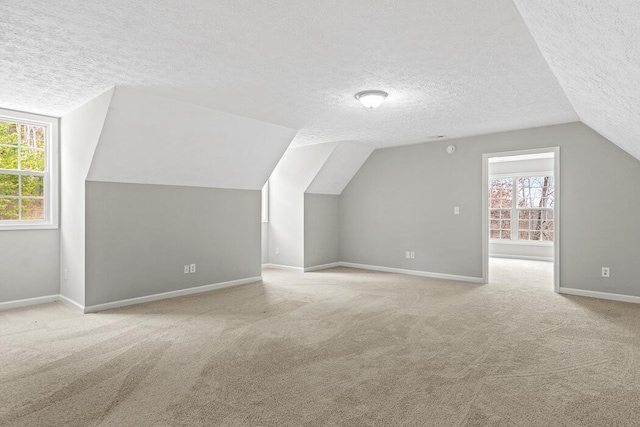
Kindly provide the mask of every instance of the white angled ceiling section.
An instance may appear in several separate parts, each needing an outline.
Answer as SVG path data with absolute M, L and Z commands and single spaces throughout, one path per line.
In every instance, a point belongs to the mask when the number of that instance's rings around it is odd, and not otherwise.
M 305 193 L 317 194 L 340 195 L 345 188 L 373 151 L 373 148 L 367 146 L 346 142 L 342 142 L 337 144 L 335 148 L 309 186 Z
M 580 118 L 586 124 L 635 157 L 640 159 L 640 0 L 515 0 L 525 22 Z
M 116 87 L 87 179 L 93 181 L 191 186 L 257 190 L 261 189 L 295 135 L 295 130 L 162 97 L 140 90 L 124 87 Z

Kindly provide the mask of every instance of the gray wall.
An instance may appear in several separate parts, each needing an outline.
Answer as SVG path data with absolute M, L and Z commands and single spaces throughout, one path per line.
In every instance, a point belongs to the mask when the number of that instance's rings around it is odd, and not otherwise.
M 261 198 L 259 190 L 236 190 L 174 186 L 86 182 L 86 306 L 193 287 L 261 276 Z M 183 274 L 183 264 L 197 263 L 197 273 L 187 275 Z
M 561 287 L 640 296 L 640 209 L 640 162 L 583 124 L 574 123 L 555 126 L 380 150 L 375 151 L 341 195 L 341 239 L 342 261 L 476 277 L 482 276 L 482 175 L 482 154 L 532 148 L 560 146 L 561 186 Z M 600 278 L 600 266 L 611 266 L 611 279 Z M 404 260 L 404 250 L 416 250 L 416 260 Z M 447 155 L 444 148 L 453 143 L 459 148 L 454 155 Z M 460 206 L 461 215 L 453 215 L 453 206 Z
M 490 241 L 489 246 L 489 256 L 492 257 L 517 259 L 534 260 L 553 262 L 554 258 L 554 249 L 553 244 L 538 243 L 524 244 L 518 244 L 511 242 L 506 242 L 508 243 Z
M 329 195 L 304 194 L 304 268 L 339 262 L 340 258 L 339 196 Z
M 51 230 L 28 230 L 0 231 L 0 287 L 0 303 L 11 301 L 59 294 L 59 282 L 58 278 L 59 264 L 59 229 Z

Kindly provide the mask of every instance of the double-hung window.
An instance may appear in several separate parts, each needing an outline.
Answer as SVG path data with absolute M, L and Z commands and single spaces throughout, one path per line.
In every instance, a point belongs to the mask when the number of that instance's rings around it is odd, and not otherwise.
M 57 228 L 58 206 L 57 186 L 58 182 L 57 165 L 58 123 L 57 119 L 10 111 L 0 110 L 0 230 L 7 229 Z
M 548 175 L 524 176 L 490 177 L 489 184 L 489 230 L 491 239 L 504 241 L 537 242 L 554 242 L 554 176 Z

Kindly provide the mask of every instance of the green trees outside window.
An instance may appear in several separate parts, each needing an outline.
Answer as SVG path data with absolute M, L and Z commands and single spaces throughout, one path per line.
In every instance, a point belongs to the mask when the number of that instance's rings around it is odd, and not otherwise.
M 45 219 L 45 182 L 46 160 L 46 131 L 44 126 L 39 125 L 4 121 L 0 121 L 0 221 L 41 221 Z

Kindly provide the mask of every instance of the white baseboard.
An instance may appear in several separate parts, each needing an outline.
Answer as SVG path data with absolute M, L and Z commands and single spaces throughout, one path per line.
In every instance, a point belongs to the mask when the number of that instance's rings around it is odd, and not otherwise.
M 369 270 L 418 276 L 432 278 L 467 282 L 483 284 L 485 283 L 483 279 L 479 277 L 462 276 L 414 270 L 401 269 L 397 268 L 385 267 L 360 264 L 344 262 L 340 262 L 339 265 L 341 266 L 353 268 Z
M 332 263 L 307 267 L 304 268 L 304 272 L 310 272 L 328 269 L 337 267 L 341 266 L 339 262 L 336 262 Z
M 268 264 L 262 264 L 262 267 L 265 268 L 281 269 L 299 272 L 304 272 L 304 269 L 300 267 L 295 267 L 291 266 L 274 264 L 270 263 L 266 263 Z
M 80 313 L 84 313 L 84 311 L 85 307 L 73 300 L 61 294 L 59 295 L 58 296 L 58 301 L 65 305 L 66 306 L 80 312 Z
M 48 303 L 55 302 L 59 300 L 59 295 L 50 295 L 46 296 L 32 298 L 17 300 L 0 303 L 0 311 L 5 310 L 24 307 Z
M 110 309 L 138 304 L 160 300 L 199 293 L 236 286 L 252 283 L 262 280 L 261 276 L 230 281 L 184 289 L 156 294 L 111 302 L 84 307 L 84 313 L 93 313 Z
M 559 287 L 559 293 L 580 296 L 619 301 L 640 304 L 640 297 L 636 296 L 627 295 L 585 290 L 571 288 Z
M 554 262 L 554 258 L 552 257 L 525 256 L 524 255 L 494 254 L 489 254 L 490 259 L 491 258 L 498 258 L 513 259 L 530 260 L 535 261 Z

